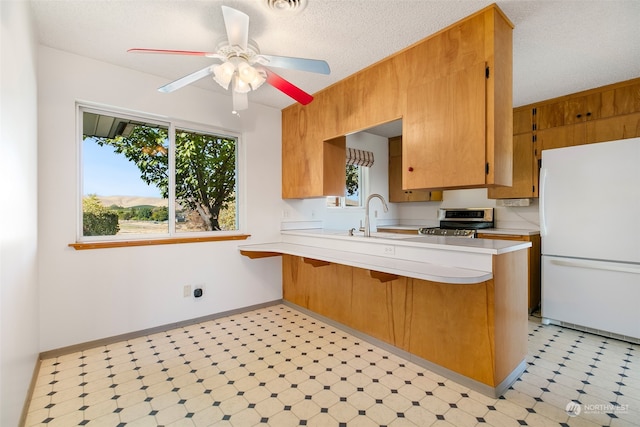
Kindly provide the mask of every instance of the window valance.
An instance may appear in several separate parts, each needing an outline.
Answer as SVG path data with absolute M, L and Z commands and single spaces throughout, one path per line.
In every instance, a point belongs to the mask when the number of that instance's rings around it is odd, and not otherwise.
M 357 149 L 347 147 L 346 152 L 346 165 L 355 165 L 367 167 L 371 167 L 374 163 L 374 154 L 373 152 Z

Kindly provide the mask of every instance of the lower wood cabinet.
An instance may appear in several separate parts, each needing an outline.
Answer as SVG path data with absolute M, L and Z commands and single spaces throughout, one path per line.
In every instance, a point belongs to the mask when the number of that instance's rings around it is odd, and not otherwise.
M 531 313 L 540 306 L 541 296 L 541 240 L 540 235 L 515 235 L 493 234 L 483 233 L 479 232 L 477 237 L 479 238 L 521 241 L 528 241 L 532 243 L 532 247 L 528 251 L 528 309 Z
M 497 387 L 523 361 L 527 351 L 527 333 L 526 290 L 523 284 L 526 280 L 526 251 L 517 251 L 495 256 L 493 279 L 478 284 L 452 284 L 426 281 L 290 255 L 283 255 L 283 299 L 399 348 L 435 364 L 492 387 Z

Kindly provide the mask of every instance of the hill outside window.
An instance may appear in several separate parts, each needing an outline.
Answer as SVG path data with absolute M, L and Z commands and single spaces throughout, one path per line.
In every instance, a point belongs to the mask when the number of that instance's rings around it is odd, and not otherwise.
M 86 106 L 79 106 L 78 112 L 81 125 L 80 146 L 80 202 L 78 232 L 78 242 L 111 241 L 239 234 L 238 187 L 238 137 L 203 125 L 186 124 L 171 120 L 162 120 L 104 110 Z

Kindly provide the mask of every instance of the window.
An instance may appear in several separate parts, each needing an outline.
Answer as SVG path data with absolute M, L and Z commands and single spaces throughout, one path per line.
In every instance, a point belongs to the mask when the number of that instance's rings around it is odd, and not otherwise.
M 328 207 L 362 207 L 364 203 L 363 196 L 368 190 L 368 173 L 369 169 L 374 163 L 374 152 L 348 147 L 346 149 L 346 167 L 345 174 L 346 178 L 345 189 L 345 197 L 330 196 L 326 199 Z
M 359 207 L 363 207 L 363 196 L 366 192 L 366 184 L 368 176 L 368 168 L 357 165 L 351 165 L 347 164 L 345 172 L 346 177 L 345 190 L 345 197 L 331 196 L 327 197 L 327 207 L 345 207 L 343 208 Z
M 79 230 L 80 241 L 145 239 L 220 234 L 236 234 L 239 229 L 238 201 L 238 137 L 196 125 L 184 125 L 180 123 L 111 112 L 82 106 L 78 109 L 82 125 L 80 166 L 81 176 L 81 206 Z

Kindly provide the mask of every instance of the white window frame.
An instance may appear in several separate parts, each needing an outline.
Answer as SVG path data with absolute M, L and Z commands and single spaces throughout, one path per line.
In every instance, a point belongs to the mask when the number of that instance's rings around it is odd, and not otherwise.
M 76 124 L 77 186 L 76 201 L 77 205 L 76 236 L 76 242 L 112 242 L 138 240 L 183 239 L 214 236 L 218 237 L 244 235 L 246 221 L 245 178 L 245 151 L 241 134 L 231 131 L 202 124 L 169 117 L 161 116 L 86 102 L 76 102 Z M 168 205 L 169 217 L 167 233 L 113 235 L 107 236 L 83 236 L 83 210 L 82 201 L 84 196 L 83 185 L 84 168 L 82 147 L 83 143 L 83 112 L 107 115 L 167 127 L 169 140 L 169 200 Z M 237 226 L 236 230 L 222 231 L 176 232 L 175 225 L 175 128 L 200 133 L 204 133 L 236 139 L 236 214 Z

